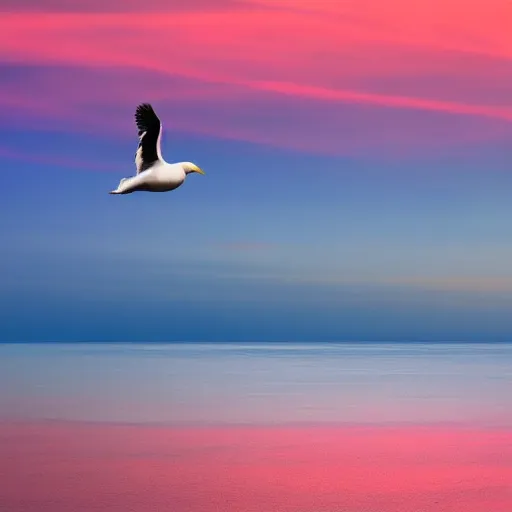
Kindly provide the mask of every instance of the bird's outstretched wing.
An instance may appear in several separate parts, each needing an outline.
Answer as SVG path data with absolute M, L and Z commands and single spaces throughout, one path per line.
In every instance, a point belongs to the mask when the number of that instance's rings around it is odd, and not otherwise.
M 157 161 L 162 159 L 160 146 L 162 126 L 160 121 L 150 104 L 144 103 L 137 106 L 135 114 L 135 119 L 138 130 L 139 144 L 135 156 L 136 169 L 138 174 L 151 167 Z

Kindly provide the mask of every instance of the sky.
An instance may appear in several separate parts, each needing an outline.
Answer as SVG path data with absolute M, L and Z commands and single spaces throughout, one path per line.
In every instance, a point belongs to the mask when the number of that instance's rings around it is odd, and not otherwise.
M 0 7 L 0 144 L 1 240 L 0 341 L 290 341 L 358 340 L 363 341 L 508 341 L 512 333 L 512 226 L 512 144 L 512 5 L 509 1 L 411 0 L 187 0 L 135 2 L 131 0 L 3 0 Z M 108 195 L 121 178 L 133 174 L 137 139 L 133 115 L 138 102 L 152 102 L 164 125 L 162 152 L 169 161 L 190 160 L 204 168 L 206 176 L 190 176 L 183 187 L 169 194 Z

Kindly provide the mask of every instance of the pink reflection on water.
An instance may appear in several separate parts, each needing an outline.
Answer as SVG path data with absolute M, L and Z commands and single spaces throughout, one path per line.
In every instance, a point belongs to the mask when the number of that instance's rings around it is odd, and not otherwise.
M 63 423 L 0 423 L 0 509 L 12 512 L 117 511 L 148 512 L 170 510 L 177 512 L 237 511 L 242 512 L 510 512 L 512 506 L 512 430 L 450 426 L 412 426 L 252 427 L 184 428 Z

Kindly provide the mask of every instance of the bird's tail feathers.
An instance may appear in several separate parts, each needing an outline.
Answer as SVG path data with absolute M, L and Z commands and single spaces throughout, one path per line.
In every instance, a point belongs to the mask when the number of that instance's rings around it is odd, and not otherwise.
M 110 191 L 109 194 L 122 194 L 123 192 L 121 187 L 122 187 L 123 182 L 127 180 L 129 178 L 122 178 L 119 183 L 117 189 Z

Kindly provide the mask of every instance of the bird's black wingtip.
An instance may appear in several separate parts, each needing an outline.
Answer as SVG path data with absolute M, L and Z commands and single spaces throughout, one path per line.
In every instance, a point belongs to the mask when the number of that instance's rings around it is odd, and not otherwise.
M 136 124 L 138 128 L 138 132 L 139 138 L 144 132 L 153 130 L 157 133 L 160 127 L 160 121 L 153 108 L 151 104 L 147 103 L 140 103 L 137 107 L 134 115 Z
M 144 111 L 153 111 L 153 108 L 151 104 L 146 102 L 142 102 L 144 103 L 140 103 L 136 108 L 136 113 L 141 113 Z

